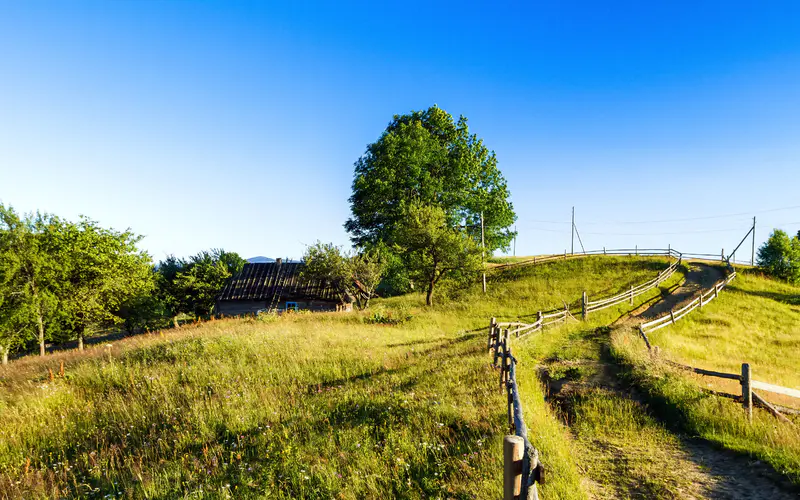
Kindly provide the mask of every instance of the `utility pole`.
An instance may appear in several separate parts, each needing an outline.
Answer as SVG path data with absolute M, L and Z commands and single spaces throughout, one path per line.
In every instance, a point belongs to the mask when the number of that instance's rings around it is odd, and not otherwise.
M 517 227 L 515 224 L 515 230 L 514 228 L 515 234 L 513 242 L 513 255 L 515 258 L 516 254 L 516 247 L 517 231 Z
M 575 221 L 575 209 L 573 205 L 572 210 L 572 218 L 571 239 L 571 254 L 574 255 L 574 243 Z
M 485 251 L 484 228 L 484 223 L 483 212 L 481 212 L 481 237 L 482 259 L 482 272 L 483 270 L 482 283 L 483 293 L 485 294 L 487 290 L 486 283 L 485 260 Z
M 751 260 L 751 266 L 755 265 L 754 264 L 755 246 L 755 240 L 756 222 L 756 218 L 754 215 L 753 219 L 752 238 Z

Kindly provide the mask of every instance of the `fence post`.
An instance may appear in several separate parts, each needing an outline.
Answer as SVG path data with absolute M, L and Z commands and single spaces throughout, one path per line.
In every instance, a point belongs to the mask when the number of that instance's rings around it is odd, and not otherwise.
M 721 262 L 725 260 L 724 257 L 724 248 L 722 248 L 721 253 Z
M 719 287 L 718 289 L 718 283 L 715 283 L 714 286 L 714 295 L 716 299 L 718 296 Z
M 503 350 L 501 362 L 500 378 L 499 383 L 501 388 L 503 388 L 507 379 L 509 354 L 509 331 L 504 329 L 503 344 Z
M 749 422 L 752 422 L 752 400 L 751 377 L 751 371 L 749 363 L 742 363 L 742 378 L 741 382 L 742 386 L 742 395 L 743 405 Z
M 671 322 L 674 326 L 675 322 L 674 313 L 672 309 L 671 308 L 670 313 Z
M 540 311 L 538 311 L 537 314 L 537 323 L 542 322 L 543 318 L 542 319 L 543 313 Z
M 492 337 L 493 335 L 496 322 L 496 318 L 492 317 L 490 320 L 488 339 L 487 346 L 487 350 L 491 349 L 491 345 Z
M 703 301 L 703 294 L 702 289 L 699 298 L 699 307 L 702 308 L 704 304 Z
M 634 301 L 633 299 L 634 299 L 633 291 L 633 287 L 631 284 L 630 291 L 630 305 L 633 305 Z
M 495 341 L 493 347 L 494 348 L 493 361 L 494 366 L 497 366 L 497 361 L 499 353 L 500 345 L 500 329 L 496 327 L 496 336 Z
M 582 320 L 586 320 L 588 315 L 587 306 L 587 295 L 585 290 L 582 295 Z
M 642 327 L 643 326 L 639 326 L 638 330 L 640 334 L 644 340 L 647 348 L 649 352 L 652 348 L 648 338 Z
M 638 256 L 638 244 L 636 244 L 635 247 L 635 255 Z
M 516 430 L 514 427 L 513 412 L 513 389 L 512 384 L 510 381 L 506 383 L 507 400 L 507 404 L 508 424 L 510 429 Z M 513 363 L 513 358 L 511 362 Z
M 606 248 L 604 245 L 603 250 L 603 254 L 606 255 Z
M 522 461 L 524 453 L 524 441 L 522 437 L 514 435 L 506 435 L 504 439 L 503 451 L 504 463 L 504 500 L 516 500 L 521 493 L 522 465 Z

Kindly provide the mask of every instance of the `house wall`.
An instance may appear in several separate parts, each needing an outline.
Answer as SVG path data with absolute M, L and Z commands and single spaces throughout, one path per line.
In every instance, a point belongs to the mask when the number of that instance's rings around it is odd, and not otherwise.
M 230 316 L 236 316 L 246 314 L 253 314 L 267 307 L 266 301 L 260 300 L 231 300 L 229 301 L 219 301 L 217 307 L 217 313 Z
M 248 314 L 253 314 L 270 306 L 266 301 L 260 300 L 224 300 L 217 303 L 217 312 L 222 315 L 233 316 Z M 286 302 L 293 302 L 297 303 L 298 310 L 307 310 L 315 312 L 352 311 L 352 304 L 342 304 L 337 301 L 313 300 L 294 300 L 289 298 L 281 301 L 278 305 L 279 311 L 286 311 Z

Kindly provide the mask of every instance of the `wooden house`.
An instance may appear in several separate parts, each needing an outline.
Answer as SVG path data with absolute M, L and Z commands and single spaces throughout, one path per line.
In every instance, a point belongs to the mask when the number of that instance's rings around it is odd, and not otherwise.
M 261 263 L 246 263 L 240 273 L 233 277 L 217 296 L 216 312 L 223 315 L 236 315 L 256 313 L 260 311 L 276 311 L 281 312 L 289 310 L 332 311 L 351 311 L 353 299 L 349 297 L 342 297 L 336 290 L 322 282 L 300 278 L 300 272 L 304 263 L 286 262 L 279 258 L 275 262 Z

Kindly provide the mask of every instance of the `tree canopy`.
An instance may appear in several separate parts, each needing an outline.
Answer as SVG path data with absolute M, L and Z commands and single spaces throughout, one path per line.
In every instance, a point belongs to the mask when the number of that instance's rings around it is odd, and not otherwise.
M 462 116 L 456 121 L 444 110 L 434 106 L 425 110 L 395 116 L 378 140 L 367 146 L 366 152 L 357 161 L 350 200 L 352 215 L 344 225 L 358 247 L 368 247 L 381 242 L 391 245 L 395 243 L 396 233 L 403 224 L 409 204 L 419 203 L 441 207 L 445 216 L 445 224 L 452 228 L 461 227 L 476 240 L 480 242 L 480 219 L 483 212 L 486 249 L 490 251 L 508 247 L 514 235 L 510 228 L 516 219 L 506 182 L 498 168 L 496 157 L 475 134 L 470 133 L 466 118 Z
M 795 237 L 791 237 L 784 231 L 777 229 L 772 232 L 769 238 L 758 250 L 758 265 L 772 276 L 794 283 L 800 283 L 800 232 Z
M 11 352 L 28 348 L 38 343 L 40 355 L 45 355 L 46 343 L 77 339 L 81 348 L 84 336 L 124 323 L 128 331 L 164 326 L 169 318 L 183 314 L 203 316 L 212 313 L 216 296 L 230 277 L 241 270 L 246 261 L 236 254 L 219 249 L 203 252 L 184 260 L 172 257 L 154 267 L 150 256 L 136 247 L 141 238 L 129 230 L 121 232 L 101 227 L 96 221 L 83 217 L 74 223 L 49 214 L 38 213 L 21 215 L 0 203 L 0 358 L 6 363 Z

